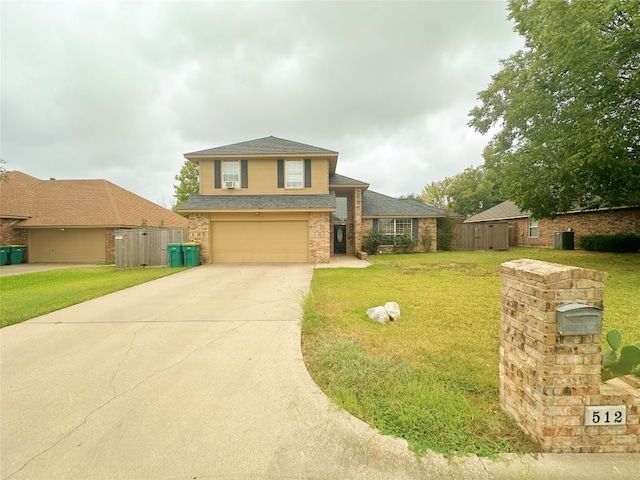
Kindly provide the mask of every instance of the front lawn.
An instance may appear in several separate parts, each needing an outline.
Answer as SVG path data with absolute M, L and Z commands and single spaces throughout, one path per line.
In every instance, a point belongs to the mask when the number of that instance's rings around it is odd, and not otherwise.
M 118 270 L 111 266 L 99 266 L 62 269 L 26 274 L 9 276 L 0 278 L 0 326 L 3 327 L 17 323 L 79 303 L 183 270 L 183 268 L 145 268 Z
M 383 432 L 407 439 L 411 449 L 420 454 L 429 449 L 445 454 L 468 453 L 489 456 L 504 452 L 535 452 L 537 447 L 499 407 L 498 361 L 499 357 L 499 264 L 513 259 L 531 258 L 606 271 L 604 329 L 619 327 L 627 343 L 640 339 L 640 254 L 603 254 L 590 252 L 537 249 L 514 249 L 507 252 L 444 252 L 408 255 L 387 255 L 370 257 L 375 265 L 365 269 L 316 269 L 305 305 L 302 336 L 304 358 L 310 373 L 321 388 L 339 405 Z M 402 319 L 396 324 L 380 325 L 368 320 L 365 309 L 395 300 L 402 308 Z

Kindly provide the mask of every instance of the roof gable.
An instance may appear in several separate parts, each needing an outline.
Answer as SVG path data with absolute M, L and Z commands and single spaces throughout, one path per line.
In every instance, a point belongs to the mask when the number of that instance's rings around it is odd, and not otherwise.
M 337 155 L 337 152 L 288 140 L 279 138 L 272 136 L 243 142 L 198 151 L 185 154 L 185 156 L 198 155 L 255 155 L 266 154 L 270 155 L 285 154 L 326 154 Z
M 2 185 L 2 215 L 5 216 L 5 199 L 19 211 L 28 211 L 28 218 L 17 225 L 19 227 L 53 227 L 57 226 L 74 227 L 138 227 L 145 223 L 149 226 L 159 226 L 184 228 L 188 227 L 188 220 L 181 216 L 112 183 L 102 179 L 92 180 L 40 180 L 28 176 L 31 180 L 25 182 L 21 172 L 9 172 L 8 181 Z
M 363 200 L 362 213 L 363 217 L 395 216 L 418 217 L 443 217 L 448 215 L 444 210 L 430 205 L 407 199 L 398 199 L 372 191 L 368 190 L 363 192 Z
M 482 222 L 503 220 L 515 218 L 524 218 L 529 216 L 529 212 L 522 212 L 514 202 L 508 200 L 503 202 L 480 213 L 470 217 L 463 222 L 465 223 Z
M 330 173 L 329 178 L 329 186 L 352 186 L 356 185 L 366 187 L 370 186 L 368 183 L 338 174 L 334 173 Z

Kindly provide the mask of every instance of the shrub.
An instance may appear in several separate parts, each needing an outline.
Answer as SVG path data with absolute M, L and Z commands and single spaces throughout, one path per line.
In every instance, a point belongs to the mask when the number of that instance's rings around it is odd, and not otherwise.
M 458 222 L 453 218 L 449 217 L 437 218 L 437 246 L 438 250 L 444 251 L 448 251 L 452 250 L 454 238 L 455 231 L 455 227 Z
M 411 235 L 404 234 L 396 237 L 394 246 L 393 247 L 393 251 L 397 253 L 402 253 L 404 254 L 409 253 L 416 247 L 418 243 L 418 239 L 412 239 Z
M 619 376 L 630 374 L 634 374 L 640 378 L 640 342 L 630 345 L 622 346 L 622 336 L 619 330 L 614 328 L 607 332 L 606 339 L 611 349 L 604 351 L 601 375 L 603 381 Z
M 424 252 L 430 252 L 432 247 L 433 239 L 432 235 L 430 234 L 428 230 L 424 230 L 420 237 L 420 242 L 423 248 Z
M 614 252 L 618 253 L 631 252 L 636 252 L 640 251 L 640 236 L 635 234 L 627 234 L 605 235 L 596 234 L 594 235 L 586 235 L 581 237 L 579 243 L 580 247 L 585 250 L 603 252 Z
M 374 255 L 378 253 L 378 249 L 382 242 L 382 236 L 379 231 L 375 229 L 371 229 L 370 231 L 366 233 L 363 237 L 362 246 L 363 251 L 370 255 Z

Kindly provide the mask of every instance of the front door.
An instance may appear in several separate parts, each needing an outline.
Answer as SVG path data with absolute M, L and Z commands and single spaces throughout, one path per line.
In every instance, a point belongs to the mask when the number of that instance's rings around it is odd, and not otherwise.
M 346 254 L 346 225 L 334 225 L 334 254 Z

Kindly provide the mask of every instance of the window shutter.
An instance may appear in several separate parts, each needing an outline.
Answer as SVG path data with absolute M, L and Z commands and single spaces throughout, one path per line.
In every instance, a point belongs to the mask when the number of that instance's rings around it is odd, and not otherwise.
M 241 188 L 248 188 L 248 160 L 241 160 Z
M 221 160 L 214 160 L 214 188 L 219 189 L 221 188 Z
M 284 160 L 282 159 L 278 159 L 277 162 L 277 187 L 280 188 L 284 188 Z
M 306 189 L 311 187 L 311 159 L 305 159 L 304 162 L 304 171 L 305 181 L 304 185 Z
M 377 231 L 379 227 L 378 223 L 379 223 L 377 218 L 374 218 L 373 221 L 373 230 L 376 231 Z
M 412 221 L 412 237 L 413 239 L 417 239 L 418 237 L 419 226 L 419 222 L 418 218 L 413 218 Z

